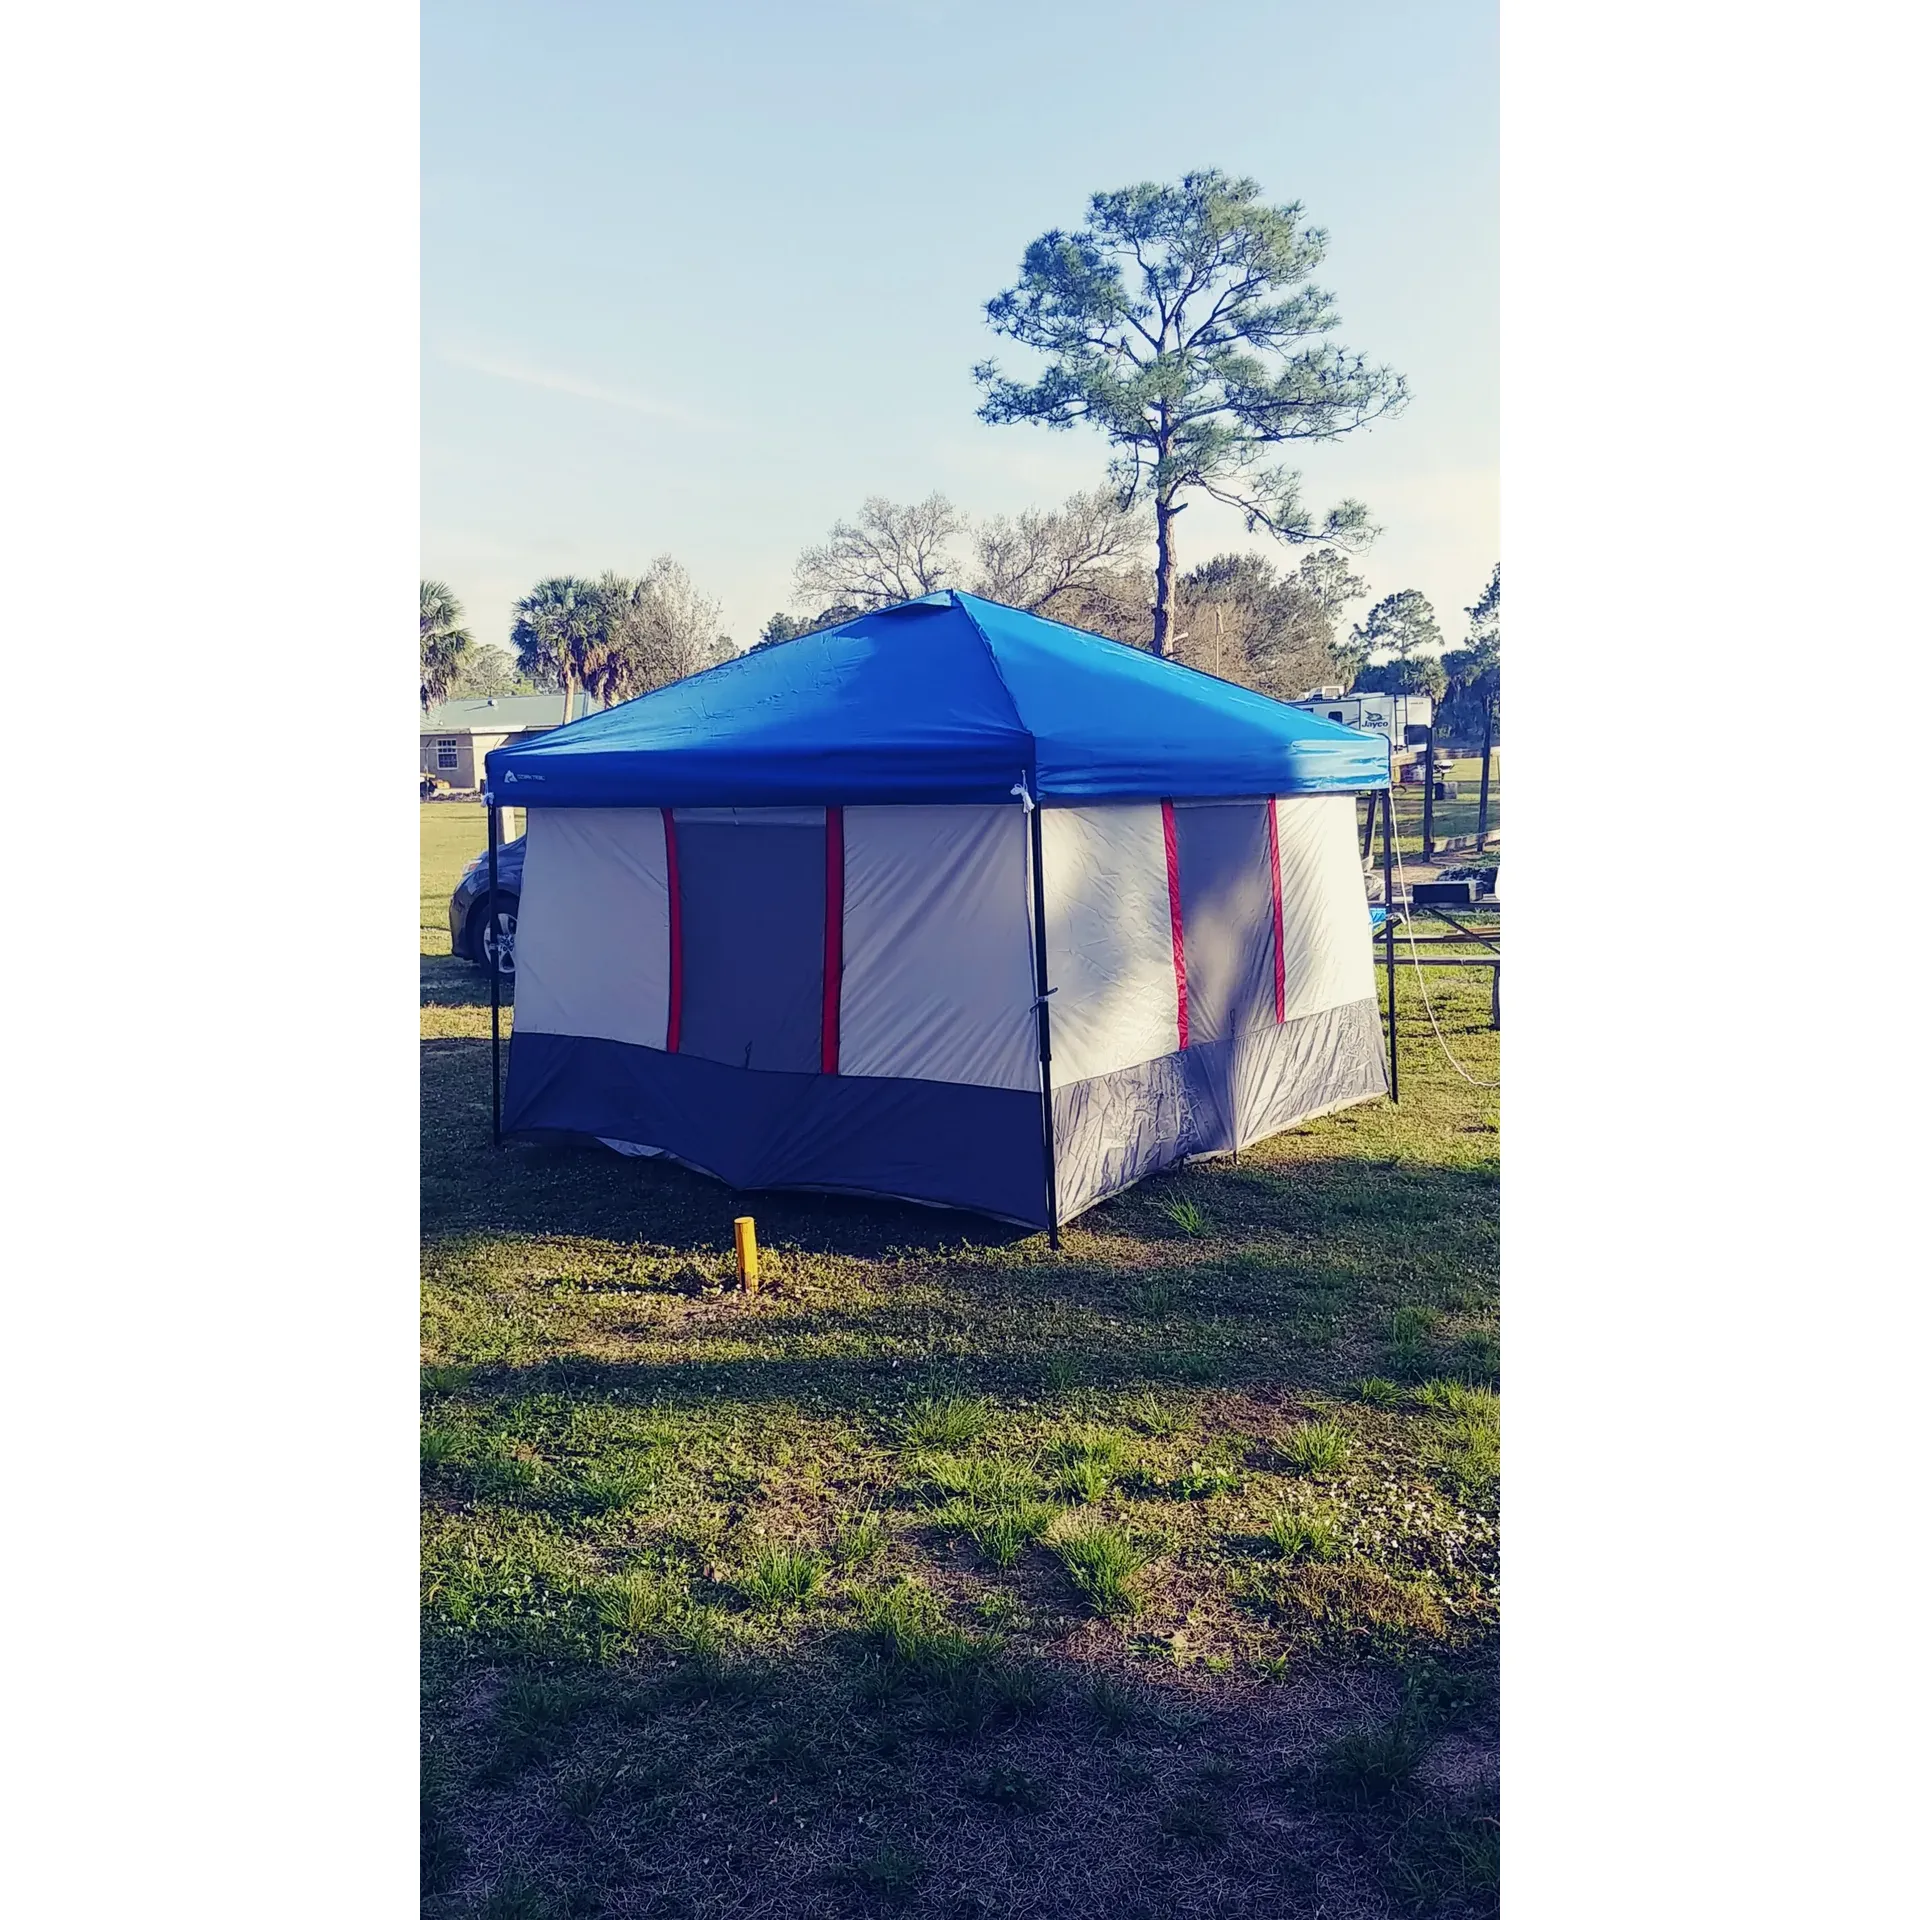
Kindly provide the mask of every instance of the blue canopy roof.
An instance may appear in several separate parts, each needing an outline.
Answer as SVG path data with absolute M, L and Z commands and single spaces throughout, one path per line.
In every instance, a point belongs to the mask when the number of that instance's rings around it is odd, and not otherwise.
M 1005 800 L 1022 781 L 1037 800 L 1080 801 L 1360 791 L 1389 778 L 1386 740 L 1328 722 L 1211 675 L 1080 630 L 956 591 L 938 593 L 742 656 L 603 712 L 487 755 L 488 784 L 504 800 L 535 806 L 985 803 Z

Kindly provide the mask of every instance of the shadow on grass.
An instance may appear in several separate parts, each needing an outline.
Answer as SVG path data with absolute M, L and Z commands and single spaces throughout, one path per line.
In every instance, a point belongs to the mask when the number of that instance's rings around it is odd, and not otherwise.
M 420 965 L 420 992 L 422 1006 L 489 1008 L 491 1004 L 490 976 L 484 968 L 454 957 L 422 955 Z M 512 1006 L 513 991 L 511 980 L 502 982 L 502 1007 Z
M 904 1643 L 845 1625 L 805 1632 L 775 1652 L 653 1636 L 600 1658 L 558 1658 L 497 1640 L 442 1641 L 428 1649 L 422 1837 L 425 1914 L 662 1915 L 1102 1914 L 1119 1920 L 1492 1915 L 1497 1905 L 1497 1831 L 1491 1711 L 1493 1650 L 1375 1663 L 1343 1675 L 1203 1684 L 1169 1665 L 1125 1678 L 1087 1658 L 1031 1660 L 955 1623 Z

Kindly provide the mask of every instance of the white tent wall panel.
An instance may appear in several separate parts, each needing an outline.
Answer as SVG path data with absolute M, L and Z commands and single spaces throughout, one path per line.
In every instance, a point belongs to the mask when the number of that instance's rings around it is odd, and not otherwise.
M 1180 1045 L 1163 815 L 1158 803 L 1044 809 L 1043 830 L 1053 1083 L 1058 1089 L 1174 1052 Z
M 670 956 L 664 821 L 657 809 L 529 810 L 527 844 L 515 944 L 514 1021 L 518 1030 L 600 1038 L 655 1048 L 664 1048 L 667 1030 Z
M 1284 933 L 1285 1003 L 1287 1022 L 1376 996 L 1370 917 L 1359 856 L 1355 802 L 1351 795 L 1281 797 L 1274 808 L 1281 873 L 1281 915 Z
M 916 1079 L 1038 1091 L 1025 817 L 1018 806 L 849 807 L 844 814 L 844 918 L 839 1070 L 842 1074 Z

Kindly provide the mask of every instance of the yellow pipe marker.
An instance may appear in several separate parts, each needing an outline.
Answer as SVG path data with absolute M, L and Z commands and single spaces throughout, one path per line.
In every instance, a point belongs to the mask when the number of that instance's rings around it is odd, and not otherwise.
M 754 1219 L 748 1215 L 735 1218 L 734 1226 L 736 1269 L 742 1287 L 749 1294 L 758 1292 L 759 1283 L 759 1262 Z

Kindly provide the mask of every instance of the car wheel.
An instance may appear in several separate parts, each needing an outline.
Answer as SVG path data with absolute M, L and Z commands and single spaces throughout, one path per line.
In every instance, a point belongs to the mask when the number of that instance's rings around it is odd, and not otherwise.
M 496 939 L 500 949 L 499 971 L 503 979 L 510 979 L 515 975 L 514 950 L 518 903 L 516 895 L 501 895 L 496 910 L 480 913 L 478 917 L 477 960 L 482 967 L 491 970 Z

